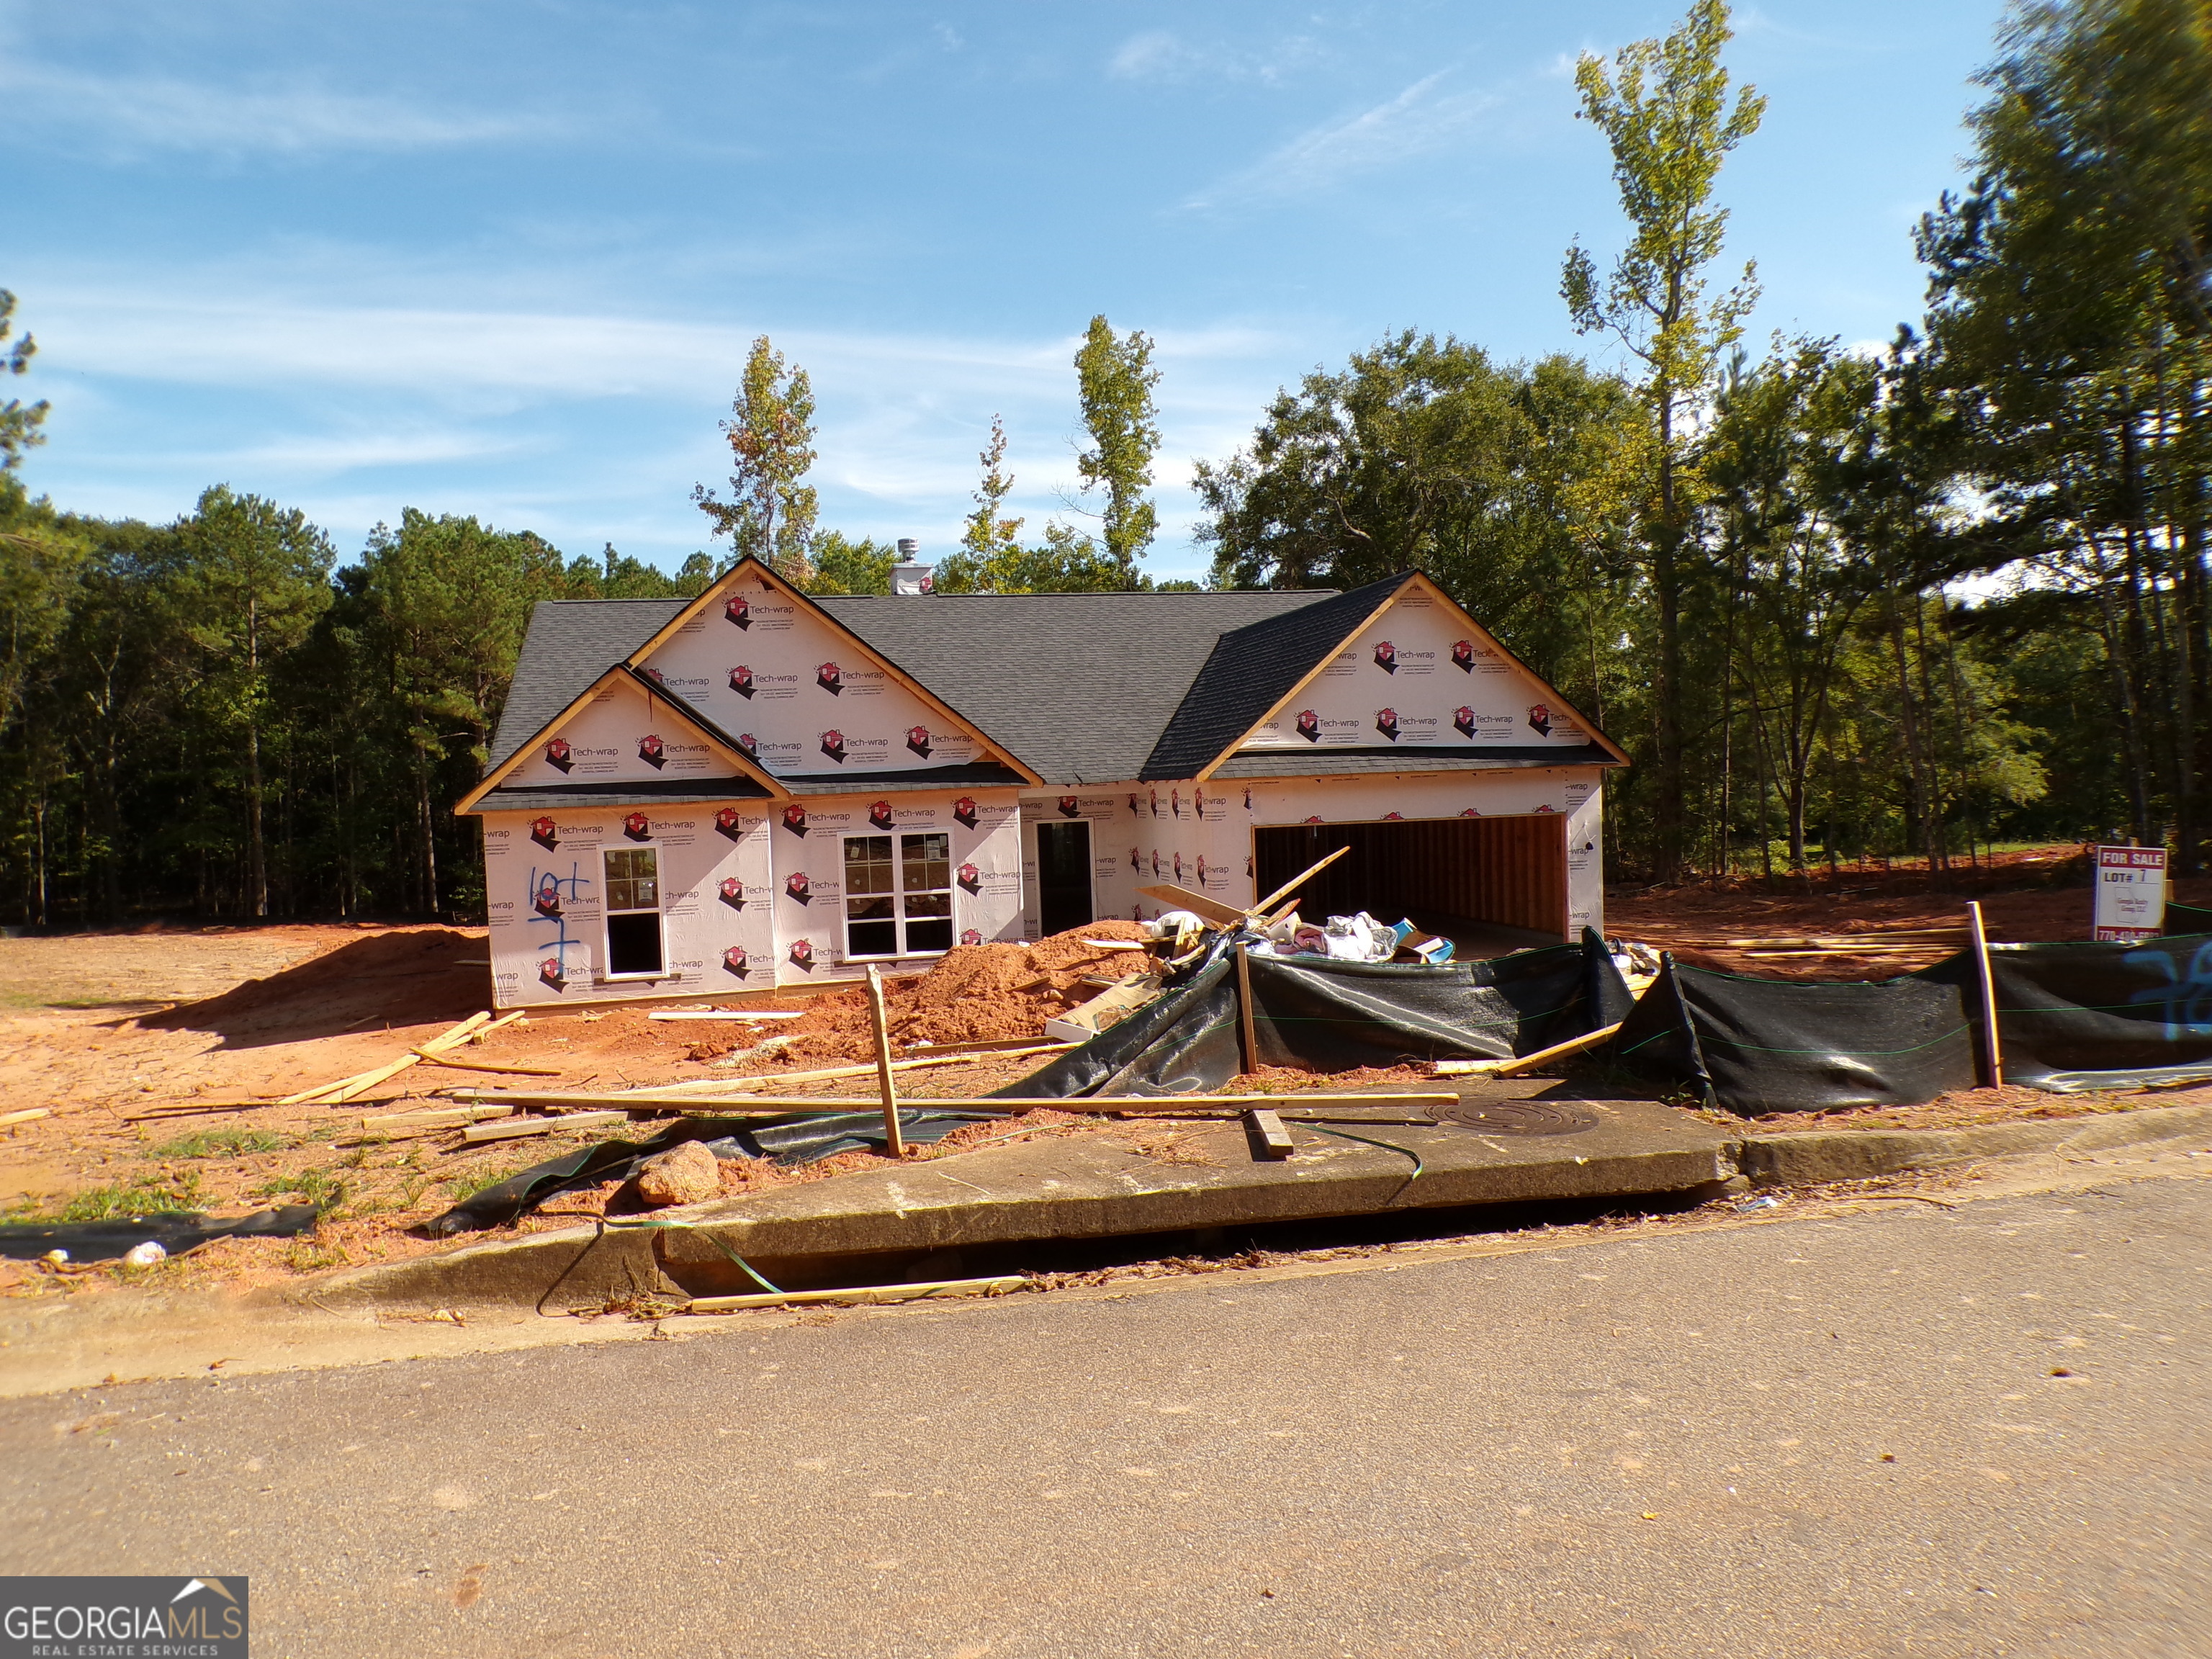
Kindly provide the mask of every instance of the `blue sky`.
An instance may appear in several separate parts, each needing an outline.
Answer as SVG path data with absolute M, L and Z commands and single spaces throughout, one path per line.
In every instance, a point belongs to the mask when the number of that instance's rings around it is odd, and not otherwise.
M 541 532 L 572 554 L 616 546 L 668 566 L 707 542 L 690 489 L 726 471 L 717 430 L 750 339 L 763 331 L 811 372 L 819 405 L 823 524 L 854 534 L 914 535 L 939 555 L 957 538 L 992 415 L 1003 414 L 1032 534 L 1075 488 L 1074 340 L 1094 312 L 1158 339 L 1163 423 L 1157 574 L 1196 574 L 1189 463 L 1237 448 L 1277 387 L 1402 326 L 1455 332 L 1508 358 L 1580 349 L 1557 295 L 1562 251 L 1577 235 L 1604 258 L 1622 235 L 1602 139 L 1574 117 L 1573 58 L 1666 30 L 1680 5 L 1087 3 L 0 3 L 0 91 L 12 113 L 0 273 L 42 350 L 25 391 L 52 399 L 50 443 L 27 464 L 29 483 L 72 509 L 168 520 L 218 480 L 307 508 L 351 555 L 370 526 L 410 505 Z M 1911 225 L 1958 176 L 1971 76 L 1989 55 L 1999 0 L 1772 0 L 1739 9 L 1730 67 L 1769 96 L 1767 122 L 1722 174 L 1734 258 L 1757 257 L 1766 298 L 1752 326 L 1877 341 L 1919 310 Z

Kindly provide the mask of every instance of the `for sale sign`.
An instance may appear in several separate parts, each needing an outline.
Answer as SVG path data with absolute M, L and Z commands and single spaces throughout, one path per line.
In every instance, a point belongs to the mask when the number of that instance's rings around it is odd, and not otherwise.
M 2096 880 L 2094 914 L 2094 939 L 2100 942 L 2130 942 L 2161 934 L 2166 896 L 2167 853 L 2164 848 L 2100 847 L 2096 848 Z

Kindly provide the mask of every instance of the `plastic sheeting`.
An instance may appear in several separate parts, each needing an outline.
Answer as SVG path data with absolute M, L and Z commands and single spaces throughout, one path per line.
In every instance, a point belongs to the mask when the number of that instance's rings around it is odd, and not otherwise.
M 563 1191 L 612 1180 L 629 1180 L 644 1159 L 688 1140 L 703 1141 L 720 1156 L 771 1158 L 785 1166 L 807 1164 L 843 1152 L 884 1146 L 887 1139 L 880 1109 L 863 1112 L 803 1115 L 769 1121 L 687 1117 L 646 1141 L 609 1140 L 574 1151 L 527 1169 L 458 1203 L 427 1224 L 428 1231 L 445 1237 L 510 1224 Z M 961 1125 L 993 1114 L 900 1108 L 902 1137 L 910 1144 L 933 1144 Z
M 0 1225 L 0 1257 L 32 1261 L 59 1248 L 72 1263 L 85 1263 L 119 1259 L 141 1243 L 157 1242 L 170 1256 L 179 1255 L 218 1238 L 238 1237 L 294 1237 L 313 1229 L 321 1212 L 313 1205 L 281 1206 L 235 1218 L 215 1218 L 196 1212 L 175 1212 L 88 1222 Z
M 1628 1012 L 1632 998 L 1601 938 L 1587 928 L 1581 942 L 1437 966 L 1339 962 L 1314 956 L 1248 957 L 1258 1061 L 1326 1073 L 1443 1058 L 1506 1058 L 1616 1022 Z M 1189 1094 L 1219 1088 L 1243 1069 L 1234 938 L 1222 934 L 1188 982 L 1076 1049 L 996 1092 L 1002 1097 L 1066 1097 Z
M 1669 963 L 1631 1014 L 1612 1048 L 1617 1061 L 1635 1073 L 1703 1096 L 1740 1115 L 1920 1103 L 1984 1081 L 1979 981 L 1972 953 L 1961 952 L 1917 973 L 1881 981 L 1818 982 L 1757 979 Z M 2198 936 L 2126 943 L 2000 944 L 1990 947 L 2005 1082 L 2062 1093 L 2212 1080 L 2212 938 Z

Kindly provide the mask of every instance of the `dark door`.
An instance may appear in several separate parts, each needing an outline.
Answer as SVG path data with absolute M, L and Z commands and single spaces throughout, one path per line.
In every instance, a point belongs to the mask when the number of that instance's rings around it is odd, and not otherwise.
M 1093 922 L 1090 826 L 1087 821 L 1042 823 L 1037 824 L 1037 861 L 1041 932 L 1048 936 Z

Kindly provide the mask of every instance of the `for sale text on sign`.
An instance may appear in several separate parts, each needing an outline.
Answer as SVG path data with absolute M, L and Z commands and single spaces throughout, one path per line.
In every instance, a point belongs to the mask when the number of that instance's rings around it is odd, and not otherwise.
M 2130 942 L 2161 934 L 2166 896 L 2167 853 L 2164 848 L 2099 847 L 2096 850 L 2096 881 L 2094 915 L 2094 939 L 2100 942 Z

